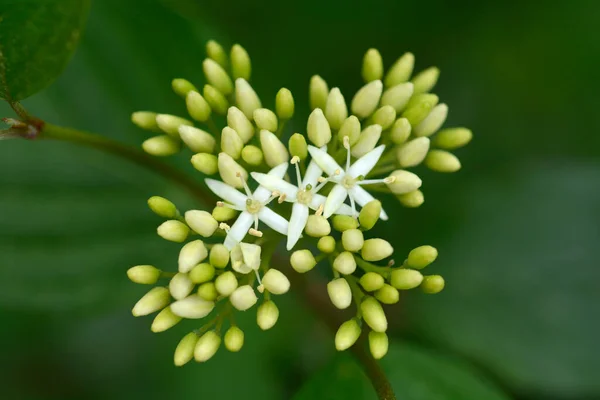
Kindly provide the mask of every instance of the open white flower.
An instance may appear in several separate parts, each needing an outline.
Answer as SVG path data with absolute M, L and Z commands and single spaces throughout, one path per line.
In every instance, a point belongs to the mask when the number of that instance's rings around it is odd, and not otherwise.
M 225 201 L 225 203 L 219 201 L 218 205 L 228 207 L 242 212 L 230 229 L 225 223 L 221 225 L 227 230 L 227 234 L 224 244 L 230 251 L 237 243 L 242 241 L 246 234 L 249 233 L 254 236 L 261 237 L 263 233 L 258 230 L 258 224 L 260 220 L 279 233 L 286 235 L 288 228 L 288 221 L 267 207 L 267 204 L 279 196 L 279 193 L 273 193 L 269 190 L 263 187 L 259 187 L 252 193 L 243 177 L 240 175 L 246 194 L 240 192 L 231 186 L 223 182 L 211 179 L 205 179 L 206 184 L 216 195 Z M 287 162 L 270 170 L 268 175 L 281 179 L 285 175 L 287 168 Z M 250 227 L 254 224 L 254 228 Z
M 313 146 L 308 145 L 308 150 L 314 160 L 325 173 L 330 176 L 324 181 L 330 181 L 336 183 L 328 196 L 324 206 L 324 217 L 328 218 L 337 211 L 343 205 L 346 198 L 349 196 L 353 215 L 357 216 L 356 203 L 363 206 L 375 198 L 360 186 L 364 185 L 390 183 L 395 179 L 391 176 L 383 179 L 364 179 L 377 163 L 384 151 L 386 145 L 380 145 L 358 159 L 351 166 L 351 156 L 349 140 L 347 136 L 344 138 L 344 146 L 347 150 L 347 159 L 345 171 L 327 152 Z M 387 220 L 388 216 L 382 208 L 380 215 L 381 220 Z

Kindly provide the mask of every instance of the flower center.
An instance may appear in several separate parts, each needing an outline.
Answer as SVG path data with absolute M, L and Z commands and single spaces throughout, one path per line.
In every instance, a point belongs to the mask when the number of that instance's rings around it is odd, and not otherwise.
M 256 200 L 249 198 L 246 201 L 246 208 L 249 213 L 253 214 L 257 214 L 261 209 L 263 205 L 262 203 Z
M 357 179 L 350 177 L 352 176 L 347 175 L 346 174 L 340 183 L 347 189 L 350 189 L 354 187 L 357 181 Z
M 312 191 L 312 190 L 307 187 L 307 188 L 299 190 L 298 189 L 297 196 L 297 201 L 302 204 L 309 205 L 312 201 L 313 196 Z

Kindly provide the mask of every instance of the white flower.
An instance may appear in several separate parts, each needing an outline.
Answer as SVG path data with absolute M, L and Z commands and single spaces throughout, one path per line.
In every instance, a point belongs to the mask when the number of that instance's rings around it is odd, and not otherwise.
M 243 177 L 239 176 L 242 181 L 246 193 L 245 195 L 226 183 L 210 179 L 205 179 L 206 184 L 214 193 L 227 203 L 219 203 L 219 204 L 242 212 L 230 229 L 224 224 L 222 224 L 227 231 L 227 235 L 224 244 L 230 251 L 237 243 L 241 242 L 247 233 L 259 237 L 263 235 L 258 229 L 259 219 L 276 231 L 284 235 L 288 232 L 288 221 L 267 207 L 266 205 L 280 194 L 274 193 L 263 187 L 259 187 L 252 193 Z M 285 175 L 287 168 L 287 162 L 272 169 L 267 175 L 281 178 Z M 253 223 L 255 228 L 250 229 Z
M 364 179 L 377 163 L 384 151 L 386 145 L 380 145 L 361 157 L 350 166 L 350 146 L 348 137 L 344 137 L 344 146 L 347 150 L 347 160 L 345 170 L 325 151 L 309 145 L 308 150 L 314 160 L 325 173 L 329 175 L 328 181 L 335 182 L 336 184 L 328 196 L 324 206 L 324 217 L 329 218 L 332 214 L 336 213 L 343 204 L 346 198 L 350 198 L 353 215 L 357 215 L 355 202 L 363 206 L 375 198 L 360 186 L 364 185 L 384 183 L 389 183 L 393 181 L 394 177 L 388 177 L 384 179 Z M 381 220 L 387 220 L 388 216 L 382 208 L 380 215 Z

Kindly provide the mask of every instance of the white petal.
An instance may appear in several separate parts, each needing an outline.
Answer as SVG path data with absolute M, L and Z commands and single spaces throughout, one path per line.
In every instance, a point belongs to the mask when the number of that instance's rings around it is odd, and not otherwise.
M 254 221 L 254 216 L 248 212 L 244 211 L 239 216 L 227 234 L 224 245 L 230 250 L 237 244 L 243 240 Z
M 313 194 L 313 197 L 309 207 L 314 210 L 318 209 L 320 205 L 324 205 L 326 201 L 326 197 L 322 195 L 317 194 Z M 353 211 L 351 207 L 347 204 L 343 203 L 334 214 L 343 215 L 353 216 Z
M 375 198 L 363 188 L 357 185 L 355 185 L 350 191 L 350 192 L 354 199 L 361 207 L 365 205 L 371 201 Z M 383 220 L 388 220 L 388 217 L 382 207 L 380 214 L 380 218 Z
M 252 196 L 254 200 L 255 200 L 263 204 L 271 197 L 272 191 L 262 186 L 259 186 L 254 192 Z
M 380 145 L 361 157 L 353 163 L 349 169 L 346 173 L 351 177 L 355 178 L 361 175 L 366 177 L 368 173 L 372 170 L 379 160 L 385 149 L 385 145 Z
M 298 241 L 307 222 L 308 216 L 309 211 L 307 206 L 303 204 L 297 202 L 294 203 L 288 229 L 287 236 L 288 234 L 287 243 L 287 250 L 291 250 L 295 245 Z
M 334 187 L 329 194 L 325 203 L 324 212 L 323 217 L 328 218 L 337 211 L 345 200 L 348 194 L 347 189 L 343 186 L 337 183 Z
M 253 194 L 253 198 L 259 202 L 263 203 L 271 196 L 272 190 L 264 187 L 258 187 Z M 280 179 L 284 177 L 288 167 L 288 163 L 283 163 L 273 168 L 269 171 L 268 176 L 274 177 Z
M 286 201 L 295 201 L 298 189 L 297 187 L 282 179 L 277 177 L 261 173 L 252 172 L 251 174 L 255 181 L 256 181 L 262 186 L 270 191 L 277 191 L 281 193 L 286 195 Z
M 322 176 L 323 171 L 313 159 L 309 164 L 306 171 L 302 182 L 302 186 L 305 187 L 309 184 L 314 188 L 318 182 L 318 178 Z
M 283 163 L 271 169 L 268 173 L 268 175 L 273 176 L 280 178 L 284 177 L 287 171 L 288 165 L 288 163 Z
M 313 146 L 309 144 L 308 150 L 311 155 L 312 159 L 318 164 L 320 168 L 324 170 L 328 175 L 332 175 L 336 170 L 340 170 L 343 174 L 343 170 L 331 156 L 327 152 Z
M 240 192 L 234 188 L 220 181 L 215 180 L 208 178 L 204 180 L 211 191 L 220 198 L 233 205 L 239 208 L 245 209 L 247 196 Z
M 288 229 L 288 221 L 286 220 L 278 214 L 266 207 L 262 207 L 258 214 L 260 220 L 276 231 L 286 236 Z

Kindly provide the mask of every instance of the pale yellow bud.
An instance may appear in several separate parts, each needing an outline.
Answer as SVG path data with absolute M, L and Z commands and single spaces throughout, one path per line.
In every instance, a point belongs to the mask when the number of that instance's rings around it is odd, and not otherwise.
M 179 129 L 179 133 L 182 140 L 194 153 L 212 153 L 214 150 L 216 142 L 213 136 L 207 132 L 198 128 L 190 126 L 182 125 Z
M 435 86 L 439 77 L 440 72 L 437 67 L 430 67 L 416 75 L 412 80 L 415 88 L 414 92 L 417 94 L 428 92 Z
M 351 149 L 351 153 L 354 157 L 359 158 L 366 154 L 375 148 L 381 136 L 382 130 L 382 126 L 375 124 L 367 127 L 362 131 L 357 142 L 353 145 Z
M 349 307 L 352 301 L 352 293 L 349 284 L 345 278 L 338 278 L 331 281 L 327 284 L 327 291 L 330 299 L 332 303 L 336 308 L 341 309 L 345 309 Z
M 335 215 L 332 220 L 333 222 L 333 228 L 339 232 L 343 232 L 349 229 L 353 229 L 358 228 L 359 224 L 357 219 L 350 216 L 342 215 Z
M 235 82 L 235 97 L 238 108 L 243 112 L 248 119 L 252 120 L 254 111 L 262 107 L 261 101 L 258 96 L 254 90 L 246 80 L 242 78 L 237 78 Z
M 265 161 L 268 166 L 272 168 L 288 161 L 289 157 L 288 151 L 285 146 L 274 133 L 264 129 L 260 131 L 260 140 L 263 153 Z
M 368 336 L 369 344 L 369 348 L 372 355 L 374 359 L 380 359 L 384 357 L 388 352 L 389 344 L 388 336 L 383 332 L 377 332 L 371 331 Z
M 190 126 L 194 124 L 190 121 L 176 116 L 165 114 L 158 114 L 156 117 L 156 122 L 159 128 L 164 132 L 170 136 L 174 138 L 179 138 L 179 127 L 182 125 L 186 125 Z
M 208 331 L 203 335 L 199 338 L 194 349 L 194 359 L 198 362 L 205 362 L 214 356 L 217 351 L 219 347 L 221 342 L 221 338 L 213 331 Z
M 383 276 L 375 272 L 367 272 L 360 278 L 359 282 L 363 288 L 367 291 L 372 292 L 378 290 L 382 288 L 385 282 Z
M 325 236 L 320 238 L 317 244 L 317 248 L 323 253 L 327 253 L 327 254 L 331 253 L 335 250 L 336 244 L 335 238 L 331 236 Z
M 372 200 L 365 205 L 361 210 L 359 214 L 359 219 L 360 225 L 363 230 L 369 230 L 374 227 L 374 226 L 379 219 L 382 207 L 381 202 L 377 200 Z
M 185 98 L 188 94 L 189 92 L 197 90 L 195 86 L 190 82 L 185 79 L 177 78 L 172 80 L 172 88 L 175 93 L 180 96 Z
M 450 173 L 458 171 L 461 167 L 461 163 L 457 157 L 451 153 L 444 150 L 431 150 L 425 160 L 425 165 L 430 169 L 437 172 Z
M 308 217 L 307 223 L 305 228 L 305 232 L 308 236 L 315 237 L 322 237 L 328 235 L 331 231 L 331 227 L 329 223 L 326 218 L 321 215 L 315 215 L 313 214 Z
M 192 270 L 192 268 L 204 260 L 208 256 L 208 252 L 204 244 L 201 240 L 195 240 L 184 245 L 180 251 L 178 259 L 178 266 L 179 272 L 187 273 Z
M 215 282 L 206 282 L 204 283 L 199 285 L 197 292 L 197 295 L 202 299 L 208 301 L 215 301 L 218 297 L 219 294 L 214 283 Z
M 230 297 L 230 301 L 233 306 L 237 309 L 241 311 L 245 311 L 255 305 L 258 299 L 252 287 L 248 285 L 244 285 L 239 287 L 231 293 Z
M 265 289 L 271 293 L 278 295 L 284 294 L 288 291 L 290 287 L 290 283 L 287 277 L 280 271 L 271 267 L 265 274 L 262 279 L 262 283 Z
M 368 83 L 358 90 L 353 99 L 351 105 L 352 113 L 359 118 L 365 118 L 371 115 L 375 111 L 380 100 L 383 88 L 383 84 L 379 79 Z
M 421 179 L 415 174 L 411 172 L 403 170 L 396 170 L 389 176 L 394 177 L 394 181 L 392 183 L 388 183 L 387 185 L 391 192 L 395 194 L 403 194 L 415 191 L 416 190 L 421 187 L 422 183 Z
M 445 285 L 444 278 L 438 275 L 431 275 L 429 276 L 425 276 L 420 286 L 423 292 L 429 294 L 436 294 L 440 292 L 444 289 Z
M 218 276 L 215 280 L 215 285 L 217 290 L 221 295 L 226 297 L 230 295 L 237 289 L 238 283 L 236 278 L 233 272 L 228 271 Z
M 160 312 L 157 315 L 153 321 L 151 327 L 151 331 L 156 333 L 165 331 L 169 329 L 181 321 L 182 318 L 174 314 L 173 313 L 170 307 L 166 307 Z
M 169 290 L 165 287 L 154 287 L 147 292 L 135 305 L 132 310 L 133 317 L 144 316 L 153 313 L 162 309 L 168 305 L 170 300 Z
M 378 332 L 385 332 L 387 329 L 387 319 L 384 311 L 380 303 L 374 298 L 366 295 L 360 306 L 361 314 L 362 312 L 363 319 L 369 326 L 373 331 Z
M 234 159 L 239 159 L 243 148 L 244 144 L 241 138 L 235 130 L 227 126 L 223 128 L 221 135 L 221 150 L 230 156 Z
M 228 221 L 232 219 L 236 216 L 238 212 L 237 211 L 227 207 L 218 206 L 213 209 L 212 216 L 219 222 L 224 222 Z
M 421 190 L 415 190 L 414 191 L 399 195 L 397 197 L 400 202 L 403 206 L 411 208 L 415 208 L 421 206 L 424 202 L 424 196 Z
M 365 82 L 370 82 L 376 80 L 380 80 L 383 76 L 383 61 L 381 55 L 377 49 L 371 48 L 366 53 L 363 59 L 362 70 L 362 76 Z
M 396 269 L 392 271 L 391 276 L 390 282 L 393 287 L 400 290 L 409 290 L 415 288 L 419 286 L 423 280 L 423 276 L 420 272 L 416 270 L 408 269 L 400 268 L 402 269 Z
M 399 145 L 405 143 L 409 137 L 411 133 L 412 128 L 409 122 L 406 118 L 398 118 L 395 122 L 391 128 L 389 133 L 391 139 L 393 143 Z
M 177 153 L 180 149 L 180 143 L 169 136 L 165 135 L 157 136 L 148 139 L 143 142 L 142 145 L 143 150 L 147 153 L 154 156 L 163 157 L 169 156 Z
M 438 147 L 443 149 L 450 150 L 456 149 L 464 146 L 470 142 L 473 136 L 471 130 L 466 128 L 450 128 L 439 131 L 433 140 L 433 144 Z
M 228 66 L 228 57 L 225 51 L 221 45 L 217 42 L 213 40 L 209 40 L 206 45 L 206 50 L 207 56 L 215 61 L 224 68 Z
M 436 260 L 438 253 L 437 249 L 433 247 L 428 245 L 424 245 L 411 250 L 406 261 L 406 266 L 416 269 L 423 269 Z
M 417 166 L 425 159 L 430 147 L 430 140 L 426 137 L 420 137 L 409 141 L 400 147 L 399 147 L 396 154 L 399 165 L 404 168 Z
M 215 274 L 215 270 L 214 266 L 208 263 L 203 263 L 197 265 L 193 267 L 189 273 L 189 277 L 191 281 L 195 284 L 199 284 L 210 281 L 214 278 Z
M 430 136 L 437 132 L 441 126 L 442 126 L 446 119 L 448 111 L 448 106 L 445 104 L 439 104 L 434 107 L 425 119 L 415 127 L 414 132 L 415 136 Z
M 372 118 L 372 122 L 381 126 L 383 130 L 388 129 L 395 122 L 396 116 L 396 112 L 393 107 L 388 105 L 384 105 L 376 111 Z
M 384 304 L 396 304 L 399 300 L 399 293 L 397 289 L 390 285 L 384 284 L 381 288 L 374 293 L 377 300 Z
M 214 302 L 205 300 L 201 298 L 196 294 L 193 294 L 183 299 L 175 302 L 171 304 L 171 309 L 174 314 L 183 318 L 192 319 L 199 319 L 204 317 L 212 311 L 214 307 Z
M 211 85 L 206 84 L 203 89 L 203 96 L 206 101 L 209 105 L 211 109 L 215 112 L 220 115 L 225 115 L 229 106 L 229 102 L 225 97 L 218 89 Z
M 177 300 L 181 300 L 188 296 L 191 292 L 194 285 L 187 274 L 183 273 L 178 273 L 169 281 L 169 289 L 171 296 Z
M 291 254 L 290 262 L 295 271 L 300 273 L 304 273 L 310 271 L 317 263 L 314 257 L 310 251 L 305 249 L 306 250 L 298 250 Z
M 277 131 L 278 125 L 278 120 L 276 114 L 272 111 L 266 108 L 259 108 L 254 111 L 253 115 L 254 121 L 258 128 L 273 132 Z
M 311 76 L 309 87 L 309 96 L 310 108 L 313 109 L 319 108 L 322 109 L 326 109 L 326 106 L 329 90 L 327 83 L 318 75 Z
M 148 201 L 149 208 L 156 214 L 164 218 L 168 218 L 173 219 L 179 217 L 179 212 L 176 207 L 172 202 L 165 198 L 158 196 L 152 196 Z
M 363 259 L 367 261 L 379 261 L 388 257 L 393 254 L 393 248 L 390 243 L 385 240 L 378 238 L 373 239 L 369 239 L 364 242 L 361 253 Z
M 157 113 L 146 111 L 138 111 L 131 114 L 131 120 L 134 124 L 143 129 L 150 130 L 154 130 L 158 128 L 156 120 Z
M 128 269 L 127 274 L 128 277 L 132 282 L 140 284 L 153 284 L 157 282 L 161 274 L 161 271 L 155 267 L 151 265 L 139 265 Z
M 407 118 L 412 126 L 416 126 L 428 116 L 431 111 L 437 104 L 439 100 L 438 96 L 434 94 L 429 94 L 424 94 L 414 95 L 409 102 L 405 110 L 402 114 L 402 117 Z
M 218 156 L 218 168 L 221 178 L 223 182 L 231 186 L 239 189 L 244 187 L 240 179 L 240 175 L 246 182 L 248 179 L 248 172 L 241 166 L 230 156 L 222 151 Z
M 217 268 L 225 268 L 229 262 L 230 254 L 228 249 L 222 244 L 214 244 L 210 251 L 210 257 L 209 255 L 210 264 Z
M 335 130 L 338 130 L 348 115 L 348 111 L 345 100 L 339 89 L 340 88 L 333 88 L 329 93 L 326 104 L 325 113 L 327 119 L 331 128 Z
M 215 61 L 209 58 L 203 61 L 203 70 L 207 80 L 209 84 L 216 88 L 221 93 L 226 96 L 232 93 L 233 89 L 233 84 L 230 77 L 224 69 Z
M 346 275 L 352 274 L 356 269 L 356 262 L 353 255 L 349 251 L 344 251 L 338 255 L 335 259 L 333 263 L 333 268 L 340 273 Z
M 227 331 L 224 336 L 224 344 L 227 350 L 232 352 L 236 352 L 240 351 L 243 346 L 244 342 L 244 333 L 239 327 L 235 326 L 231 326 Z
M 357 252 L 363 247 L 364 241 L 363 233 L 358 229 L 347 229 L 342 234 L 342 244 L 345 250 L 352 252 Z
M 255 132 L 254 127 L 251 122 L 241 110 L 236 107 L 229 107 L 227 114 L 227 122 L 228 126 L 235 130 L 243 141 L 246 144 L 253 136 Z
M 321 147 L 327 144 L 331 141 L 331 130 L 328 122 L 323 112 L 320 108 L 315 108 L 309 116 L 307 124 L 307 134 L 310 141 L 317 147 Z
M 415 59 L 413 53 L 408 52 L 399 57 L 390 68 L 385 78 L 385 83 L 386 87 L 392 87 L 401 83 L 408 81 L 413 71 Z
M 306 159 L 308 154 L 307 145 L 304 135 L 299 133 L 295 133 L 290 137 L 288 145 L 291 155 L 297 157 L 301 160 Z
M 260 148 L 253 145 L 246 145 L 242 150 L 241 156 L 244 161 L 250 165 L 255 166 L 262 164 L 264 158 L 262 150 Z
M 413 94 L 414 89 L 414 85 L 409 82 L 405 83 L 402 83 L 395 86 L 391 87 L 384 92 L 381 99 L 381 104 L 390 106 L 398 113 L 404 110 L 409 102 Z
M 286 88 L 281 88 L 278 92 L 276 96 L 276 112 L 278 117 L 283 120 L 288 120 L 292 118 L 294 114 L 295 106 L 294 99 L 292 93 Z
M 194 349 L 198 340 L 198 336 L 194 332 L 190 332 L 181 340 L 176 348 L 174 355 L 174 364 L 177 366 L 182 366 L 189 362 L 193 357 L 194 353 Z
M 360 122 L 356 116 L 351 115 L 344 121 L 340 128 L 338 132 L 338 138 L 343 144 L 344 137 L 348 137 L 350 146 L 354 145 L 358 140 L 360 136 L 361 130 L 361 126 Z
M 212 154 L 204 153 L 198 153 L 191 157 L 191 162 L 195 169 L 207 175 L 211 175 L 215 174 L 218 170 L 218 165 L 217 156 Z
M 260 305 L 257 311 L 257 323 L 259 327 L 263 330 L 267 330 L 272 328 L 276 323 L 278 319 L 279 315 L 279 309 L 273 301 L 267 301 Z
M 232 48 L 230 53 L 232 72 L 234 79 L 242 78 L 249 81 L 251 74 L 251 61 L 249 56 L 246 50 L 239 44 L 235 44 Z
M 338 351 L 343 351 L 351 347 L 358 339 L 361 333 L 361 329 L 358 323 L 354 318 L 350 320 L 345 322 L 341 325 L 336 333 L 335 338 L 335 346 Z
M 179 221 L 175 220 L 167 220 L 157 228 L 157 232 L 159 236 L 166 240 L 180 243 L 186 240 L 189 233 L 189 229 L 186 225 Z

